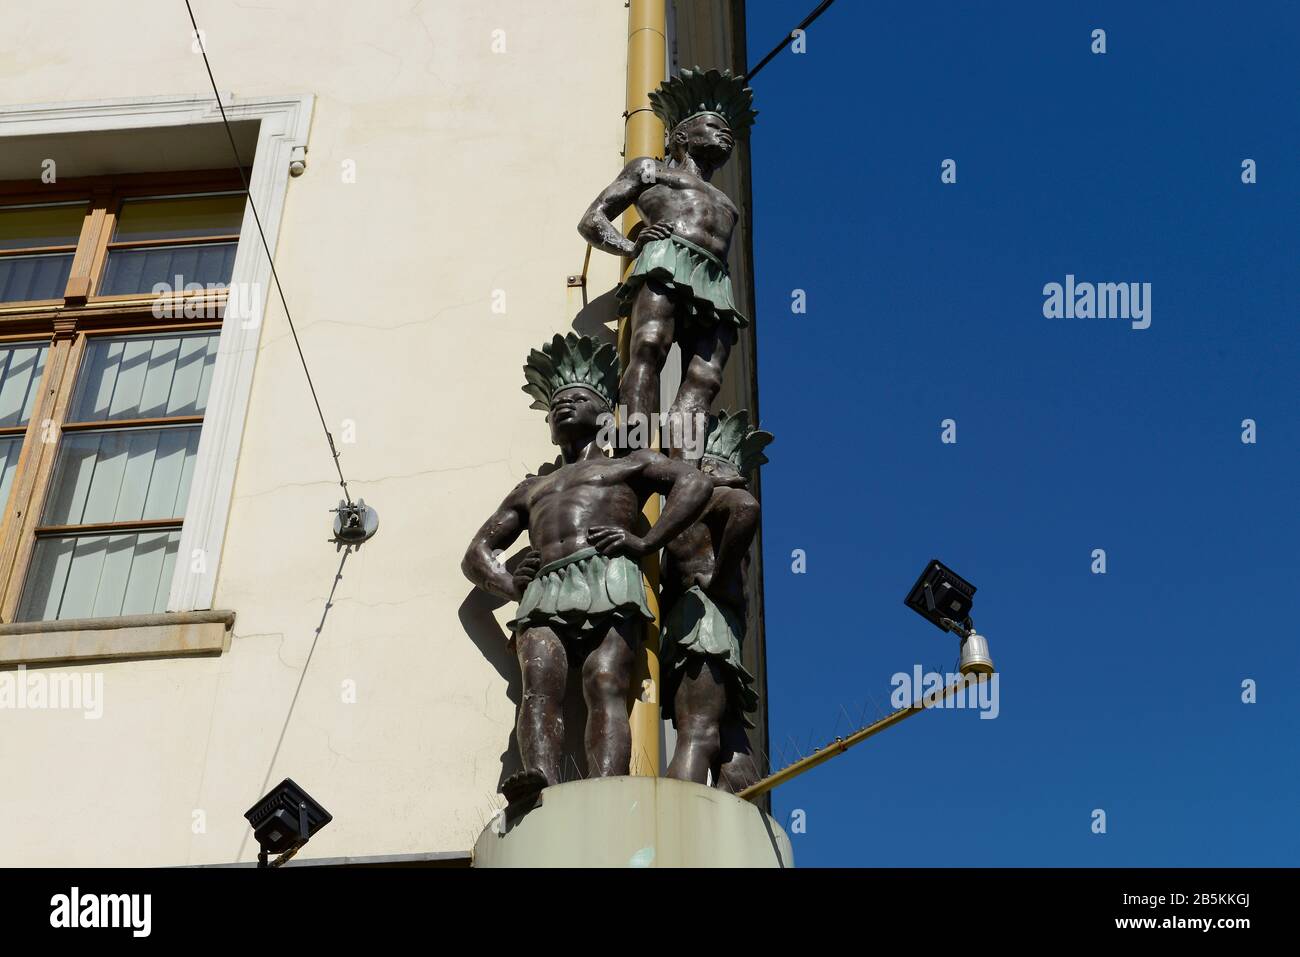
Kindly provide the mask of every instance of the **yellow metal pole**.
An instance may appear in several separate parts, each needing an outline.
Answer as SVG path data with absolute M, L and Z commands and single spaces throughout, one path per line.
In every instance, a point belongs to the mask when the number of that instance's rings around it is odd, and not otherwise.
M 665 79 L 666 45 L 666 0 L 629 0 L 625 141 L 625 160 L 643 156 L 662 158 L 665 138 L 664 126 L 651 109 L 649 95 Z M 646 637 L 634 681 L 630 719 L 632 747 L 631 775 L 657 776 L 660 763 L 659 738 L 661 718 L 659 700 L 659 564 L 657 554 L 642 560 L 648 604 L 655 617 L 646 627 Z M 625 367 L 629 338 L 628 320 L 620 319 L 618 333 L 619 353 Z M 629 236 L 641 219 L 633 206 L 624 213 L 622 223 L 624 235 Z M 659 518 L 659 498 L 653 495 L 643 511 L 651 525 Z M 624 260 L 624 274 L 631 265 L 631 260 Z
M 764 778 L 738 793 L 738 798 L 753 801 L 774 788 L 842 753 L 851 747 L 917 713 L 937 706 L 966 684 L 966 680 L 975 681 L 977 676 L 972 675 L 951 683 L 940 696 L 923 697 L 909 707 L 901 708 L 852 734 L 845 738 L 838 738 L 806 757 Z

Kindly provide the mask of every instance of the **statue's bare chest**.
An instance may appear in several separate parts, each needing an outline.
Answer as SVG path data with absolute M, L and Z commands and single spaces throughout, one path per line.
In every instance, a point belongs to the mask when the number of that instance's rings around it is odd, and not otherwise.
M 563 497 L 580 490 L 587 490 L 588 494 L 599 495 L 603 493 L 624 491 L 629 495 L 634 494 L 628 484 L 629 470 L 619 462 L 607 460 L 573 463 L 562 467 L 538 481 L 530 494 L 530 503 L 537 505 L 557 496 Z
M 666 170 L 658 173 L 655 185 L 641 195 L 638 205 L 649 211 L 664 215 L 677 214 L 689 211 L 706 211 L 714 216 L 734 221 L 739 212 L 730 199 L 720 190 L 696 176 L 674 170 Z

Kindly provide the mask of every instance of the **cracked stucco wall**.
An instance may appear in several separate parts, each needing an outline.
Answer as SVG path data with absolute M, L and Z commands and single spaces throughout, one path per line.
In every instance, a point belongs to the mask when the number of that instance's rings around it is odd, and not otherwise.
M 257 3 L 194 3 L 219 86 L 245 97 L 309 92 L 317 96 L 305 176 L 291 180 L 276 261 L 335 438 L 354 424 L 355 442 L 340 445 L 351 489 L 380 511 L 380 535 L 347 560 L 327 609 L 341 558 L 326 541 L 338 489 L 283 313 L 273 294 L 268 305 L 214 605 L 238 613 L 230 651 L 219 657 L 87 665 L 103 677 L 103 718 L 89 721 L 74 711 L 0 711 L 0 864 L 171 865 L 253 860 L 256 852 L 241 815 L 272 783 L 291 775 L 335 815 L 303 856 L 327 857 L 467 850 L 492 812 L 515 711 L 507 692 L 514 666 L 504 643 L 508 611 L 472 594 L 457 565 L 471 533 L 515 483 L 553 455 L 542 420 L 519 390 L 527 350 L 571 324 L 579 302 L 564 280 L 581 269 L 584 247 L 574 227 L 585 206 L 621 165 L 626 11 L 621 3 L 397 0 L 267 0 Z M 128 16 L 122 5 L 48 0 L 7 10 L 0 40 L 0 99 L 12 104 L 205 94 L 208 84 L 183 7 L 169 0 L 134 0 Z M 593 298 L 613 287 L 618 261 L 596 253 L 588 282 Z M 321 632 L 300 689 L 298 680 L 319 626 Z M 505 313 L 492 311 L 494 290 L 505 292 Z M 505 53 L 492 52 L 495 30 L 504 30 Z M 342 182 L 347 160 L 355 161 L 356 183 Z

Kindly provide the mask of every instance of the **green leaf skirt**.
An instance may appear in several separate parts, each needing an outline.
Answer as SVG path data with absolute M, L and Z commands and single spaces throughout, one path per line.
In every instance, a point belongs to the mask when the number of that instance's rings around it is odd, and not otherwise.
M 727 716 L 743 721 L 746 728 L 755 726 L 744 713 L 756 711 L 759 697 L 752 687 L 756 679 L 742 666 L 743 625 L 729 609 L 716 603 L 696 585 L 682 595 L 665 617 L 662 630 L 661 651 L 663 694 L 663 715 L 675 720 L 675 698 L 687 664 L 695 655 L 716 658 L 721 664 L 728 692 Z
M 515 633 L 531 627 L 547 626 L 569 635 L 605 637 L 613 619 L 631 619 L 654 620 L 648 605 L 641 572 L 637 564 L 625 556 L 605 557 L 593 547 L 587 547 L 564 558 L 542 566 L 525 591 L 514 619 L 508 624 Z
M 645 244 L 629 275 L 617 290 L 619 316 L 630 316 L 635 299 L 647 279 L 653 279 L 668 287 L 673 298 L 686 306 L 686 322 L 709 325 L 722 321 L 743 329 L 750 321 L 738 310 L 734 300 L 732 282 L 725 264 L 710 252 L 681 237 L 673 236 Z

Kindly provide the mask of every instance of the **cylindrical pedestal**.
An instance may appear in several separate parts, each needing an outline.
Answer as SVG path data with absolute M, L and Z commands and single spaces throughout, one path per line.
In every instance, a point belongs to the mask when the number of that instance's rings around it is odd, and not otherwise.
M 519 819 L 511 821 L 500 811 L 476 841 L 472 858 L 474 867 L 788 867 L 794 864 L 790 840 L 780 826 L 755 805 L 713 788 L 667 778 L 627 776 L 582 780 L 549 787 L 542 792 L 541 803 Z

